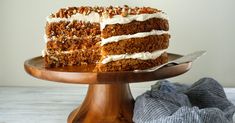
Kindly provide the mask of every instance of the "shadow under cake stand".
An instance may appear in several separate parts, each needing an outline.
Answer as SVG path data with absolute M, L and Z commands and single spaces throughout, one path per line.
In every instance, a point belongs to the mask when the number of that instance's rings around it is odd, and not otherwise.
M 47 80 L 61 82 L 65 83 L 84 84 L 90 84 L 85 99 L 80 107 L 71 112 L 67 120 L 68 123 L 133 123 L 132 119 L 134 106 L 134 100 L 130 90 L 129 83 L 143 82 L 162 79 L 173 77 L 184 73 L 188 71 L 191 67 L 191 62 L 178 65 L 168 66 L 162 68 L 152 72 L 141 72 L 137 73 L 132 71 L 120 72 L 97 72 L 99 73 L 92 72 L 95 66 L 90 65 L 74 67 L 48 68 L 44 68 L 44 61 L 42 57 L 36 57 L 25 61 L 24 66 L 27 73 L 37 78 Z M 169 60 L 172 60 L 181 57 L 181 55 L 173 54 L 168 53 Z

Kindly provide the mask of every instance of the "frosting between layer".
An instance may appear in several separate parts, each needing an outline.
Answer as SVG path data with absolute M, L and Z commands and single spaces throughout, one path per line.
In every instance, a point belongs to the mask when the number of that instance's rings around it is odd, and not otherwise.
M 83 14 L 77 13 L 76 14 L 71 16 L 72 17 L 66 18 L 56 18 L 50 17 L 50 16 L 46 18 L 48 23 L 56 22 L 65 21 L 72 21 L 76 20 L 81 21 L 94 23 L 93 22 L 99 23 L 100 21 L 100 16 L 99 14 L 95 12 L 91 12 L 91 13 L 87 15 Z
M 106 25 L 117 24 L 124 24 L 132 22 L 134 20 L 139 21 L 143 21 L 147 20 L 151 18 L 155 18 L 168 19 L 165 13 L 161 12 L 156 12 L 158 13 L 149 14 L 145 14 L 133 15 L 129 15 L 125 17 L 124 17 L 121 15 L 116 15 L 111 18 L 106 18 L 102 19 L 101 23 L 100 24 L 100 30 L 103 30 L 104 29 Z
M 49 39 L 45 33 L 43 37 L 44 37 L 45 44 L 46 43 L 50 41 L 53 41 L 57 39 L 55 36 L 53 36 L 50 38 Z M 78 37 L 75 35 L 74 35 L 71 37 L 65 36 L 65 38 L 70 39 L 82 39 L 84 38 Z M 88 36 L 88 38 L 89 38 L 89 37 Z
M 54 52 L 58 55 L 59 54 L 69 54 L 80 51 L 78 50 L 70 50 L 68 51 L 59 51 L 61 52 L 56 51 Z M 46 57 L 44 56 L 51 54 L 45 49 L 43 49 L 42 52 L 42 57 Z M 84 51 L 82 48 L 81 51 Z
M 47 50 L 48 49 L 44 49 L 40 52 L 42 53 L 42 57 L 44 57 L 49 54 Z
M 162 55 L 165 51 L 166 52 L 167 49 L 163 49 L 165 50 L 157 50 L 150 53 L 151 52 L 142 52 L 131 54 L 125 54 L 115 55 L 111 55 L 105 56 L 107 57 L 103 59 L 101 63 L 104 64 L 106 64 L 113 61 L 116 61 L 124 59 L 135 59 L 146 60 L 155 59 Z
M 168 34 L 168 31 L 158 30 L 153 30 L 149 32 L 141 32 L 133 34 L 125 35 L 114 36 L 104 39 L 101 40 L 101 46 L 102 46 L 109 43 L 116 42 L 120 41 L 121 40 L 133 38 L 137 38 L 146 37 L 152 35 L 157 35 Z

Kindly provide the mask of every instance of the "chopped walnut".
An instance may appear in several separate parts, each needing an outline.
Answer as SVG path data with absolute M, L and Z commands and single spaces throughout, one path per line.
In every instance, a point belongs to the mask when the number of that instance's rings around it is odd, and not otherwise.
M 144 14 L 148 13 L 150 14 L 154 13 L 161 12 L 160 10 L 149 7 L 129 7 L 128 5 L 124 5 L 123 7 L 118 6 L 116 7 L 111 6 L 107 7 L 97 7 L 99 6 L 92 7 L 86 6 L 76 7 L 72 7 L 64 8 L 60 9 L 57 13 L 53 14 L 51 14 L 51 17 L 60 18 L 66 18 L 70 17 L 75 14 L 79 13 L 81 14 L 88 15 L 92 12 L 96 12 L 101 16 L 112 18 L 115 15 L 120 15 L 124 17 L 128 16 L 129 15 Z

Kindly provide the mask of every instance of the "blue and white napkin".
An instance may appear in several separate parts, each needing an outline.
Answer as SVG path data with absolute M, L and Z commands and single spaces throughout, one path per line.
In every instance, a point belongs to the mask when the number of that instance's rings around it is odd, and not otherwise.
M 222 86 L 215 80 L 210 78 L 202 78 L 191 86 L 180 84 L 174 84 L 166 80 L 162 80 L 152 86 L 151 90 L 146 92 L 143 94 L 137 97 L 135 104 L 134 113 L 133 119 L 135 123 L 232 123 L 233 121 L 232 117 L 235 111 L 235 106 L 227 99 L 224 91 Z

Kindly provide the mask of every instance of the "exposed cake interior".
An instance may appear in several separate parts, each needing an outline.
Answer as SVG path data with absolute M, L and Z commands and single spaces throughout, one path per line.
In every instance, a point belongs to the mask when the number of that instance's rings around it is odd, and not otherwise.
M 104 71 L 108 72 L 113 71 L 129 71 L 137 69 L 146 69 L 167 62 L 167 55 L 166 51 L 168 47 L 170 36 L 168 32 L 169 29 L 168 20 L 165 13 L 157 9 L 146 7 L 134 7 L 132 8 L 127 6 L 121 7 L 72 7 L 61 9 L 57 12 L 47 17 L 46 32 L 45 36 L 46 46 L 45 50 L 43 51 L 46 67 L 52 67 L 69 66 L 89 64 L 96 64 L 96 71 Z

